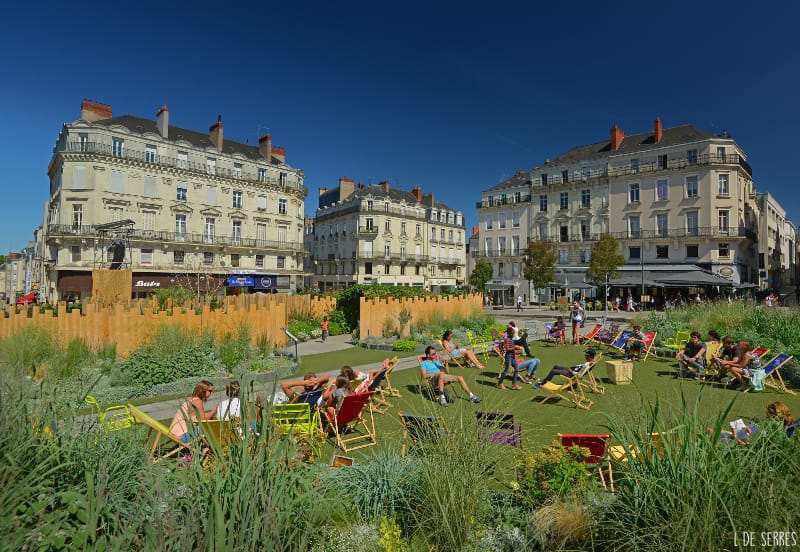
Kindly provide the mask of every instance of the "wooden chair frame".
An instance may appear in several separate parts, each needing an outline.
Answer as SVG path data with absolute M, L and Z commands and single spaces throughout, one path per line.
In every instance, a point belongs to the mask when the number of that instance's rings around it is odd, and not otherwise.
M 168 427 L 159 421 L 144 412 L 128 402 L 127 407 L 129 412 L 136 421 L 149 427 L 146 439 L 146 443 L 150 441 L 151 436 L 154 436 L 150 449 L 150 453 L 153 463 L 176 455 L 183 449 L 191 448 L 191 443 L 185 443 L 171 434 Z M 160 452 L 164 444 L 168 444 L 177 445 L 166 453 Z
M 332 431 L 337 446 L 347 453 L 351 451 L 377 444 L 373 412 L 369 404 L 374 391 L 367 392 L 345 396 L 340 409 L 334 417 L 324 413 L 320 418 L 320 427 L 324 432 L 323 420 Z M 363 414 L 365 405 L 369 414 L 369 424 Z M 344 428 L 349 424 L 348 438 L 344 436 Z
M 403 433 L 401 454 L 404 458 L 411 448 L 405 445 L 409 440 L 418 445 L 423 439 L 437 436 L 448 436 L 449 432 L 446 427 L 443 418 L 436 416 L 424 416 L 408 414 L 402 412 L 398 412 L 403 429 Z

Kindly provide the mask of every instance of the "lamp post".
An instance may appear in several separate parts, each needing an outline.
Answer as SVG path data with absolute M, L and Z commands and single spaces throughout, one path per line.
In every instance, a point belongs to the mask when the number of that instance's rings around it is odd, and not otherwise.
M 644 254 L 644 240 L 640 230 L 641 243 L 640 252 L 640 263 L 641 283 L 640 304 L 640 308 L 644 311 L 644 299 L 643 301 L 645 291 L 644 278 L 644 264 L 643 260 Z

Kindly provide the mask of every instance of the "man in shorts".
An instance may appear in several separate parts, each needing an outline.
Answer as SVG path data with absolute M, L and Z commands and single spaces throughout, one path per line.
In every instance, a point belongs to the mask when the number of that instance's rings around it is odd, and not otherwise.
M 479 403 L 480 399 L 471 392 L 462 376 L 451 375 L 447 373 L 447 369 L 436 357 L 436 352 L 434 346 L 428 346 L 425 351 L 426 359 L 420 363 L 423 377 L 427 379 L 433 388 L 438 390 L 440 397 L 440 404 L 444 407 L 449 406 L 444 390 L 445 384 L 456 382 L 461 386 L 463 390 L 469 394 L 469 400 L 474 403 Z

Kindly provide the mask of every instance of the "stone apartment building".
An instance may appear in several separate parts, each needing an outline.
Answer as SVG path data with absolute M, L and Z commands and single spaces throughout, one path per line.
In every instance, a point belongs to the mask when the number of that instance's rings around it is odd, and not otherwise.
M 113 265 L 133 270 L 134 295 L 144 295 L 159 287 L 175 285 L 183 279 L 193 280 L 202 288 L 242 287 L 251 290 L 288 292 L 302 286 L 304 269 L 303 220 L 306 193 L 303 171 L 287 165 L 285 148 L 273 146 L 270 134 L 259 137 L 257 146 L 224 138 L 222 116 L 205 133 L 170 125 L 168 107 L 159 108 L 154 120 L 131 115 L 113 116 L 111 106 L 84 99 L 79 119 L 62 125 L 49 165 L 50 197 L 41 237 L 42 246 L 41 267 L 48 300 L 85 297 L 92 292 L 91 271 L 95 268 L 108 268 Z
M 418 186 L 410 192 L 392 188 L 388 182 L 367 186 L 342 177 L 337 188 L 320 188 L 319 203 L 313 221 L 309 221 L 307 236 L 310 246 L 311 278 L 323 289 L 373 283 L 401 286 L 423 287 L 434 292 L 463 285 L 466 277 L 466 234 L 463 214 L 435 200 L 433 194 L 424 195 Z
M 733 282 L 759 282 L 758 257 L 765 241 L 759 241 L 761 213 L 751 168 L 741 147 L 728 134 L 714 135 L 688 125 L 665 128 L 657 117 L 651 131 L 630 135 L 614 125 L 607 140 L 574 148 L 483 192 L 479 209 L 480 235 L 472 255 L 492 262 L 495 276 L 491 286 L 507 295 L 522 294 L 539 299 L 520 275 L 521 252 L 529 240 L 542 240 L 554 243 L 558 255 L 556 277 L 566 290 L 579 288 L 584 281 L 592 244 L 605 232 L 616 238 L 626 263 L 621 272 L 649 274 L 668 269 L 672 271 L 705 269 Z M 542 300 L 551 300 L 558 291 L 554 288 Z

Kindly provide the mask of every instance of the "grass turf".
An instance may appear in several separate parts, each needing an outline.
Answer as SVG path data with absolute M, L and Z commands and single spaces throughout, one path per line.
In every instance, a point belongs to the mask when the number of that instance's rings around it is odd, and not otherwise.
M 557 433 L 599 433 L 608 432 L 606 427 L 610 416 L 627 420 L 633 425 L 638 424 L 646 409 L 644 404 L 658 400 L 664 413 L 667 409 L 678 413 L 686 405 L 698 400 L 700 415 L 707 415 L 709 425 L 732 400 L 730 418 L 763 418 L 767 404 L 776 401 L 785 402 L 793 412 L 800 414 L 800 397 L 779 392 L 771 388 L 759 393 L 743 393 L 725 389 L 721 386 L 674 378 L 677 362 L 672 358 L 650 358 L 645 362 L 634 363 L 632 385 L 613 385 L 607 378 L 605 360 L 620 360 L 624 356 L 616 350 L 594 346 L 598 353 L 603 353 L 603 357 L 593 371 L 605 389 L 605 394 L 596 394 L 586 390 L 586 396 L 595 402 L 589 411 L 575 408 L 571 402 L 553 399 L 540 405 L 547 393 L 520 382 L 522 390 L 511 390 L 507 376 L 505 390 L 496 389 L 500 360 L 495 356 L 490 357 L 486 370 L 453 368 L 450 373 L 463 376 L 471 390 L 483 400 L 480 404 L 472 404 L 456 383 L 452 384 L 461 398 L 447 408 L 419 394 L 417 387 L 420 378 L 418 368 L 393 372 L 392 384 L 400 389 L 402 397 L 390 399 L 393 406 L 386 414 L 374 414 L 379 447 L 401 447 L 402 429 L 397 413 L 441 416 L 448 427 L 454 428 L 472 420 L 476 410 L 513 412 L 516 419 L 522 422 L 523 449 L 537 451 L 557 438 Z M 535 376 L 543 378 L 554 364 L 573 365 L 582 362 L 584 347 L 536 342 L 532 344 L 532 351 L 542 362 Z M 348 350 L 339 364 L 330 359 L 332 354 L 323 355 L 333 367 L 346 363 L 358 365 L 354 351 Z M 357 458 L 369 456 L 376 447 L 368 447 L 346 455 Z M 328 459 L 334 451 L 329 438 L 322 452 L 322 461 Z M 303 370 L 307 369 L 306 362 L 314 357 L 305 357 Z M 382 359 L 387 352 L 375 351 Z

